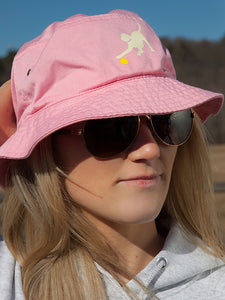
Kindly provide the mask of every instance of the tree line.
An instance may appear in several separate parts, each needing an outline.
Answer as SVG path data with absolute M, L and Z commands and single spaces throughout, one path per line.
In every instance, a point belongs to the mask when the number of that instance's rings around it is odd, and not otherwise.
M 207 89 L 225 94 L 225 61 L 224 57 L 225 53 L 225 36 L 220 40 L 215 42 L 206 40 L 197 41 L 189 40 L 182 38 L 171 39 L 167 38 L 161 38 L 162 42 L 169 50 L 173 59 L 173 60 L 177 74 L 177 79 L 185 83 L 205 89 Z M 216 118 L 212 117 L 206 122 L 206 126 L 210 143 L 225 143 L 225 104 L 221 111 Z M 16 50 L 10 50 L 5 57 L 0 58 L 0 85 L 10 78 L 11 68 L 13 59 L 16 53 Z

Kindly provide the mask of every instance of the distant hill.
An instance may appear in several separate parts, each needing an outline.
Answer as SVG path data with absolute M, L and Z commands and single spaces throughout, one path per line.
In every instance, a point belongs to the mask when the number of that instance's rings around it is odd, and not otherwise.
M 218 92 L 225 94 L 225 61 L 224 57 L 225 53 L 225 36 L 219 41 L 215 42 L 204 40 L 200 41 L 196 41 L 179 38 L 175 39 L 161 38 L 162 42 L 169 50 L 173 59 L 176 71 L 177 71 L 177 79 L 188 84 Z M 212 143 L 225 143 L 225 104 L 223 108 L 216 118 L 210 118 L 206 123 L 207 129 L 209 133 L 209 141 Z M 10 78 L 11 67 L 14 56 L 17 52 L 14 50 L 10 50 L 6 57 L 0 58 L 0 85 Z
M 15 50 L 10 50 L 6 56 L 2 58 L 0 58 L 0 85 L 1 85 L 10 78 L 11 72 L 11 68 L 14 57 L 17 51 Z
M 172 40 L 167 38 L 161 38 L 162 42 L 169 50 L 173 59 L 177 74 L 177 79 L 191 85 L 218 92 L 225 94 L 225 61 L 224 57 L 225 53 L 225 36 L 220 41 L 214 42 L 205 40 L 199 41 L 186 40 L 181 38 Z M 225 104 L 216 118 L 212 117 L 206 122 L 209 140 L 212 143 L 225 143 Z

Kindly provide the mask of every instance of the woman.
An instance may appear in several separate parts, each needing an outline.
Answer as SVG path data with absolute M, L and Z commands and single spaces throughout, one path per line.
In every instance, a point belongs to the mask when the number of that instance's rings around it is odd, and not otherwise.
M 175 78 L 175 71 L 168 50 L 163 47 L 151 27 L 137 15 L 128 11 L 116 10 L 105 15 L 93 16 L 76 15 L 62 22 L 53 23 L 39 37 L 23 46 L 15 58 L 12 71 L 12 99 L 17 122 L 16 129 L 8 95 L 1 97 L 10 116 L 2 120 L 1 172 L 0 181 L 7 191 L 2 206 L 3 240 L 1 244 L 1 284 L 5 299 L 146 299 L 225 299 L 225 283 L 224 246 L 218 236 L 209 163 L 202 123 L 212 114 L 216 114 L 221 107 L 223 99 L 222 95 L 192 87 L 179 82 Z M 1 94 L 8 93 L 9 88 L 3 87 Z

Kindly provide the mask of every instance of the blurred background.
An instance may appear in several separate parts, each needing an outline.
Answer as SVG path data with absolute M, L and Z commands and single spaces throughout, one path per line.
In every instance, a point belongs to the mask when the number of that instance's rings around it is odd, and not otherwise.
M 37 1 L 19 0 L 6 0 L 1 2 L 0 17 L 0 85 L 10 78 L 12 61 L 17 51 L 23 44 L 39 35 L 51 22 L 63 20 L 72 15 L 79 13 L 90 15 L 106 13 L 114 9 L 126 9 L 137 13 L 149 23 L 160 37 L 164 45 L 169 49 L 173 59 L 178 79 L 189 84 L 225 94 L 225 12 L 225 0 L 169 0 L 140 0 L 136 1 L 120 0 L 109 1 L 77 0 L 41 0 Z M 206 123 L 206 128 L 210 145 L 210 151 L 218 212 L 221 228 L 225 232 L 225 105 L 217 117 L 211 117 Z M 3 194 L 0 190 L 0 198 Z

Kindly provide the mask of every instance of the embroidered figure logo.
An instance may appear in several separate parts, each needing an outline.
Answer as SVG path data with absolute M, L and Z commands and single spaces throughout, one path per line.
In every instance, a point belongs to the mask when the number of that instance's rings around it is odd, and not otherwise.
M 151 46 L 147 40 L 141 32 L 141 27 L 139 23 L 137 23 L 138 25 L 138 29 L 137 31 L 133 31 L 130 35 L 125 33 L 122 33 L 121 36 L 121 40 L 128 43 L 128 48 L 122 53 L 115 58 L 120 59 L 120 62 L 123 64 L 127 64 L 130 62 L 124 56 L 129 53 L 135 48 L 138 49 L 137 55 L 140 56 L 144 52 L 143 49 L 145 44 L 145 42 L 153 53 L 154 51 L 154 50 Z

